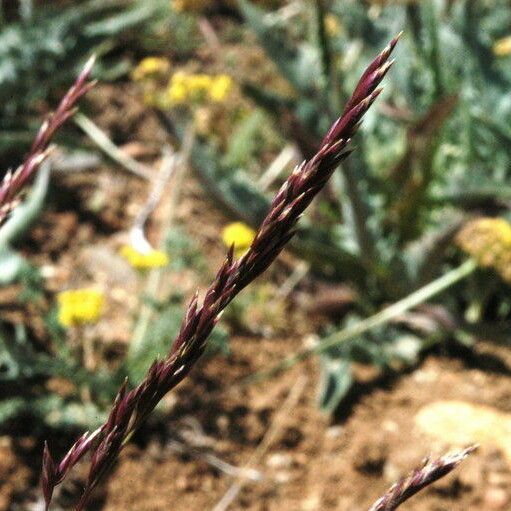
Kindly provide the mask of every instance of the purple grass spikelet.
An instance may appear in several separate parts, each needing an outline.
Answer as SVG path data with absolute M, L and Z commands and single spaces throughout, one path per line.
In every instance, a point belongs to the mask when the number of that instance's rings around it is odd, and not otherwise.
M 89 79 L 95 60 L 94 55 L 87 62 L 78 76 L 75 82 L 62 99 L 56 110 L 43 122 L 24 161 L 14 172 L 8 171 L 0 184 L 0 226 L 19 202 L 17 196 L 47 157 L 51 149 L 49 145 L 55 133 L 75 112 L 75 106 L 79 99 L 83 96 L 96 84 Z
M 446 475 L 456 468 L 459 464 L 475 450 L 477 446 L 471 446 L 460 452 L 449 454 L 433 460 L 426 459 L 422 467 L 414 469 L 409 475 L 403 478 L 391 487 L 386 494 L 373 504 L 369 511 L 393 511 L 404 502 L 427 486 L 433 483 Z
M 192 298 L 185 313 L 179 333 L 165 358 L 154 362 L 141 383 L 128 392 L 126 384 L 120 389 L 106 423 L 91 435 L 82 437 L 69 452 L 79 449 L 80 457 L 88 450 L 91 454 L 89 473 L 84 491 L 76 510 L 84 509 L 92 493 L 104 474 L 108 472 L 125 444 L 165 395 L 186 377 L 205 350 L 208 337 L 226 306 L 234 299 L 237 294 L 268 268 L 295 233 L 298 220 L 313 199 L 324 186 L 342 160 L 350 154 L 349 144 L 366 112 L 380 92 L 378 86 L 389 67 L 388 59 L 397 42 L 396 37 L 366 70 L 344 112 L 328 132 L 315 155 L 298 166 L 286 180 L 272 201 L 267 216 L 263 221 L 248 251 L 236 260 L 232 246 L 200 304 L 197 294 Z M 58 466 L 47 462 L 44 493 L 51 497 L 55 485 L 59 484 L 79 458 L 68 454 Z M 45 459 L 51 459 L 48 451 Z

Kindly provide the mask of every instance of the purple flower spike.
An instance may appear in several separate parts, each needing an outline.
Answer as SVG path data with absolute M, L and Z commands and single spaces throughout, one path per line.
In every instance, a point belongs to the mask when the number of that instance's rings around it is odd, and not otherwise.
M 197 294 L 192 299 L 185 314 L 178 336 L 164 359 L 153 363 L 143 381 L 135 388 L 127 393 L 125 385 L 119 392 L 106 423 L 94 434 L 96 438 L 86 437 L 78 441 L 79 447 L 73 446 L 69 452 L 74 453 L 78 449 L 81 457 L 86 450 L 90 450 L 92 454 L 88 479 L 81 499 L 76 509 L 81 510 L 86 506 L 93 490 L 105 473 L 109 471 L 122 448 L 167 392 L 176 386 L 190 371 L 205 349 L 208 336 L 218 321 L 222 312 L 240 291 L 269 267 L 293 236 L 299 218 L 331 176 L 340 162 L 350 154 L 349 143 L 356 131 L 365 113 L 379 94 L 378 85 L 389 68 L 388 58 L 397 42 L 396 37 L 369 67 L 358 84 L 341 117 L 336 121 L 323 140 L 317 153 L 309 160 L 296 167 L 277 193 L 248 251 L 240 259 L 235 259 L 232 247 L 200 305 Z M 55 485 L 60 483 L 64 477 L 44 477 L 44 492 L 51 497 Z M 60 468 L 60 475 L 65 473 L 77 462 L 79 457 L 67 454 L 65 467 Z M 44 459 L 51 459 L 48 452 Z
M 55 112 L 42 124 L 24 161 L 14 172 L 8 171 L 0 185 L 0 226 L 17 204 L 17 197 L 19 193 L 47 157 L 50 150 L 49 144 L 56 131 L 75 113 L 75 106 L 79 99 L 83 96 L 94 86 L 95 82 L 89 81 L 90 74 L 95 61 L 95 57 L 91 57 L 80 73 L 75 83 L 68 91 L 61 101 Z
M 446 475 L 456 468 L 459 464 L 475 450 L 476 446 L 471 446 L 463 451 L 443 456 L 437 459 L 431 460 L 426 460 L 422 467 L 415 469 L 406 477 L 402 479 L 392 486 L 386 494 L 373 504 L 369 511 L 393 511 L 404 502 L 427 486 L 433 483 Z

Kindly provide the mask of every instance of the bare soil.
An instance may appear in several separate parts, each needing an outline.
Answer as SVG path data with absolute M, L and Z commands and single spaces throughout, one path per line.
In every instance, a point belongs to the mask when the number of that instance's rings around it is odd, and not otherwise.
M 429 455 L 440 454 L 452 447 L 432 440 L 416 429 L 413 418 L 421 406 L 440 399 L 456 399 L 490 406 L 511 413 L 511 353 L 503 348 L 481 344 L 472 356 L 455 356 L 447 350 L 428 354 L 418 367 L 401 374 L 380 375 L 365 367 L 357 368 L 358 383 L 334 418 L 321 414 L 316 403 L 318 372 L 317 361 L 310 360 L 275 377 L 248 385 L 241 385 L 242 378 L 266 368 L 301 347 L 322 319 L 305 315 L 291 298 L 286 306 L 287 320 L 285 329 L 267 337 L 234 333 L 230 341 L 231 355 L 205 358 L 169 399 L 166 420 L 147 425 L 122 454 L 113 474 L 100 490 L 91 509 L 107 511 L 220 510 L 217 506 L 234 483 L 243 484 L 229 509 L 266 510 L 365 510 L 393 483 Z M 33 261 L 53 269 L 46 285 L 49 294 L 71 281 L 76 285 L 100 278 L 116 287 L 129 286 L 125 297 L 141 291 L 142 284 L 127 268 L 107 263 L 116 259 L 89 257 L 94 246 L 113 254 L 147 193 L 147 184 L 114 168 L 106 167 L 93 172 L 58 178 L 56 185 L 61 197 L 51 204 L 22 247 Z M 414 498 L 406 507 L 415 511 L 500 510 L 511 509 L 511 467 L 497 446 L 484 446 L 451 475 Z M 47 432 L 32 434 L 29 423 L 0 437 L 0 510 L 33 509 L 27 502 L 36 492 L 42 442 Z M 225 220 L 192 177 L 187 178 L 175 220 L 204 248 L 212 272 L 224 254 L 218 235 Z M 129 339 L 133 306 L 121 296 L 101 328 L 110 349 L 122 354 Z M 133 114 L 127 121 L 152 127 L 147 132 L 127 129 L 133 138 L 155 144 L 156 123 Z M 238 468 L 249 467 L 256 470 L 260 480 L 254 481 L 214 466 L 220 460 Z M 265 277 L 267 282 L 281 281 L 292 258 L 288 255 Z M 41 324 L 37 329 L 23 307 L 15 318 L 27 321 L 37 339 L 44 342 Z M 157 241 L 162 213 L 157 211 L 149 235 Z M 114 130 L 119 118 L 97 117 L 104 128 Z M 194 285 L 189 274 L 182 273 L 181 288 L 191 291 Z M 63 447 L 71 444 L 72 438 L 52 439 Z M 119 131 L 116 142 L 130 142 Z M 178 453 L 176 441 L 188 446 Z

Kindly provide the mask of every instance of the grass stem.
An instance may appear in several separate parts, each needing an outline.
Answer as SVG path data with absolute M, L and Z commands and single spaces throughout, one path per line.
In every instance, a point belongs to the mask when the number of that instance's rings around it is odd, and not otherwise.
M 267 370 L 262 371 L 249 376 L 243 382 L 250 383 L 270 377 L 279 373 L 306 359 L 313 354 L 322 353 L 335 346 L 352 339 L 386 323 L 430 299 L 474 272 L 477 267 L 475 260 L 469 259 L 458 267 L 453 269 L 444 275 L 375 314 L 357 323 L 327 337 L 317 345 L 310 348 L 306 348 L 299 351 Z
M 72 119 L 78 127 L 110 158 L 117 163 L 135 175 L 147 180 L 152 180 L 153 174 L 151 170 L 131 157 L 114 144 L 106 134 L 89 118 L 81 112 L 77 112 Z

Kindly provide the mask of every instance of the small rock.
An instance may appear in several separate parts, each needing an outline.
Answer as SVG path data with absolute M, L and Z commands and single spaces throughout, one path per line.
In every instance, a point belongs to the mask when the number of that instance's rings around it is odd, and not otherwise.
M 220 414 L 216 419 L 216 424 L 220 431 L 225 434 L 228 430 L 230 422 L 229 417 L 225 414 Z
M 305 336 L 302 341 L 303 347 L 307 349 L 311 349 L 315 347 L 319 344 L 319 336 L 318 336 L 314 334 L 310 334 L 310 335 Z
M 341 437 L 344 431 L 344 427 L 342 426 L 336 425 L 338 426 L 332 426 L 327 429 L 326 433 L 326 437 L 329 438 L 337 438 Z
M 394 421 L 390 420 L 386 420 L 382 423 L 382 427 L 384 431 L 391 433 L 395 433 L 399 431 L 399 427 L 397 423 Z
M 275 482 L 279 483 L 280 484 L 284 484 L 290 482 L 292 479 L 292 475 L 290 472 L 286 471 L 280 471 L 275 474 L 274 478 Z
M 0 436 L 0 448 L 10 448 L 12 445 L 12 440 L 10 436 L 4 435 L 2 436 Z
M 45 264 L 40 267 L 40 273 L 43 279 L 50 279 L 55 278 L 58 274 L 58 270 L 57 266 L 49 264 Z
M 435 382 L 438 378 L 438 372 L 434 370 L 428 369 L 430 370 L 418 370 L 414 372 L 413 376 L 414 380 L 418 382 L 419 383 L 430 383 Z
M 301 507 L 302 511 L 314 511 L 319 510 L 322 508 L 321 503 L 321 497 L 319 494 L 315 493 L 306 498 L 302 503 Z
M 437 401 L 422 408 L 415 417 L 415 423 L 422 431 L 430 436 L 447 444 L 458 446 L 477 443 L 484 447 L 498 447 L 504 454 L 507 460 L 511 463 L 511 444 L 509 440 L 511 433 L 511 414 L 486 406 L 460 401 Z
M 214 486 L 214 481 L 212 478 L 208 477 L 208 478 L 203 479 L 201 483 L 201 490 L 207 492 L 213 490 Z
M 288 468 L 293 464 L 293 459 L 290 454 L 282 453 L 274 453 L 276 454 L 269 455 L 266 461 L 267 466 L 274 468 Z
M 509 496 L 507 492 L 502 488 L 491 488 L 486 491 L 484 498 L 485 505 L 483 507 L 484 509 L 499 510 L 508 509 L 509 500 Z
M 490 486 L 499 487 L 505 487 L 509 486 L 511 482 L 510 479 L 511 479 L 510 474 L 506 473 L 498 472 L 490 472 L 487 477 L 487 481 Z
M 183 491 L 189 489 L 189 481 L 186 475 L 180 475 L 182 476 L 178 476 L 175 480 L 175 483 L 176 489 Z

